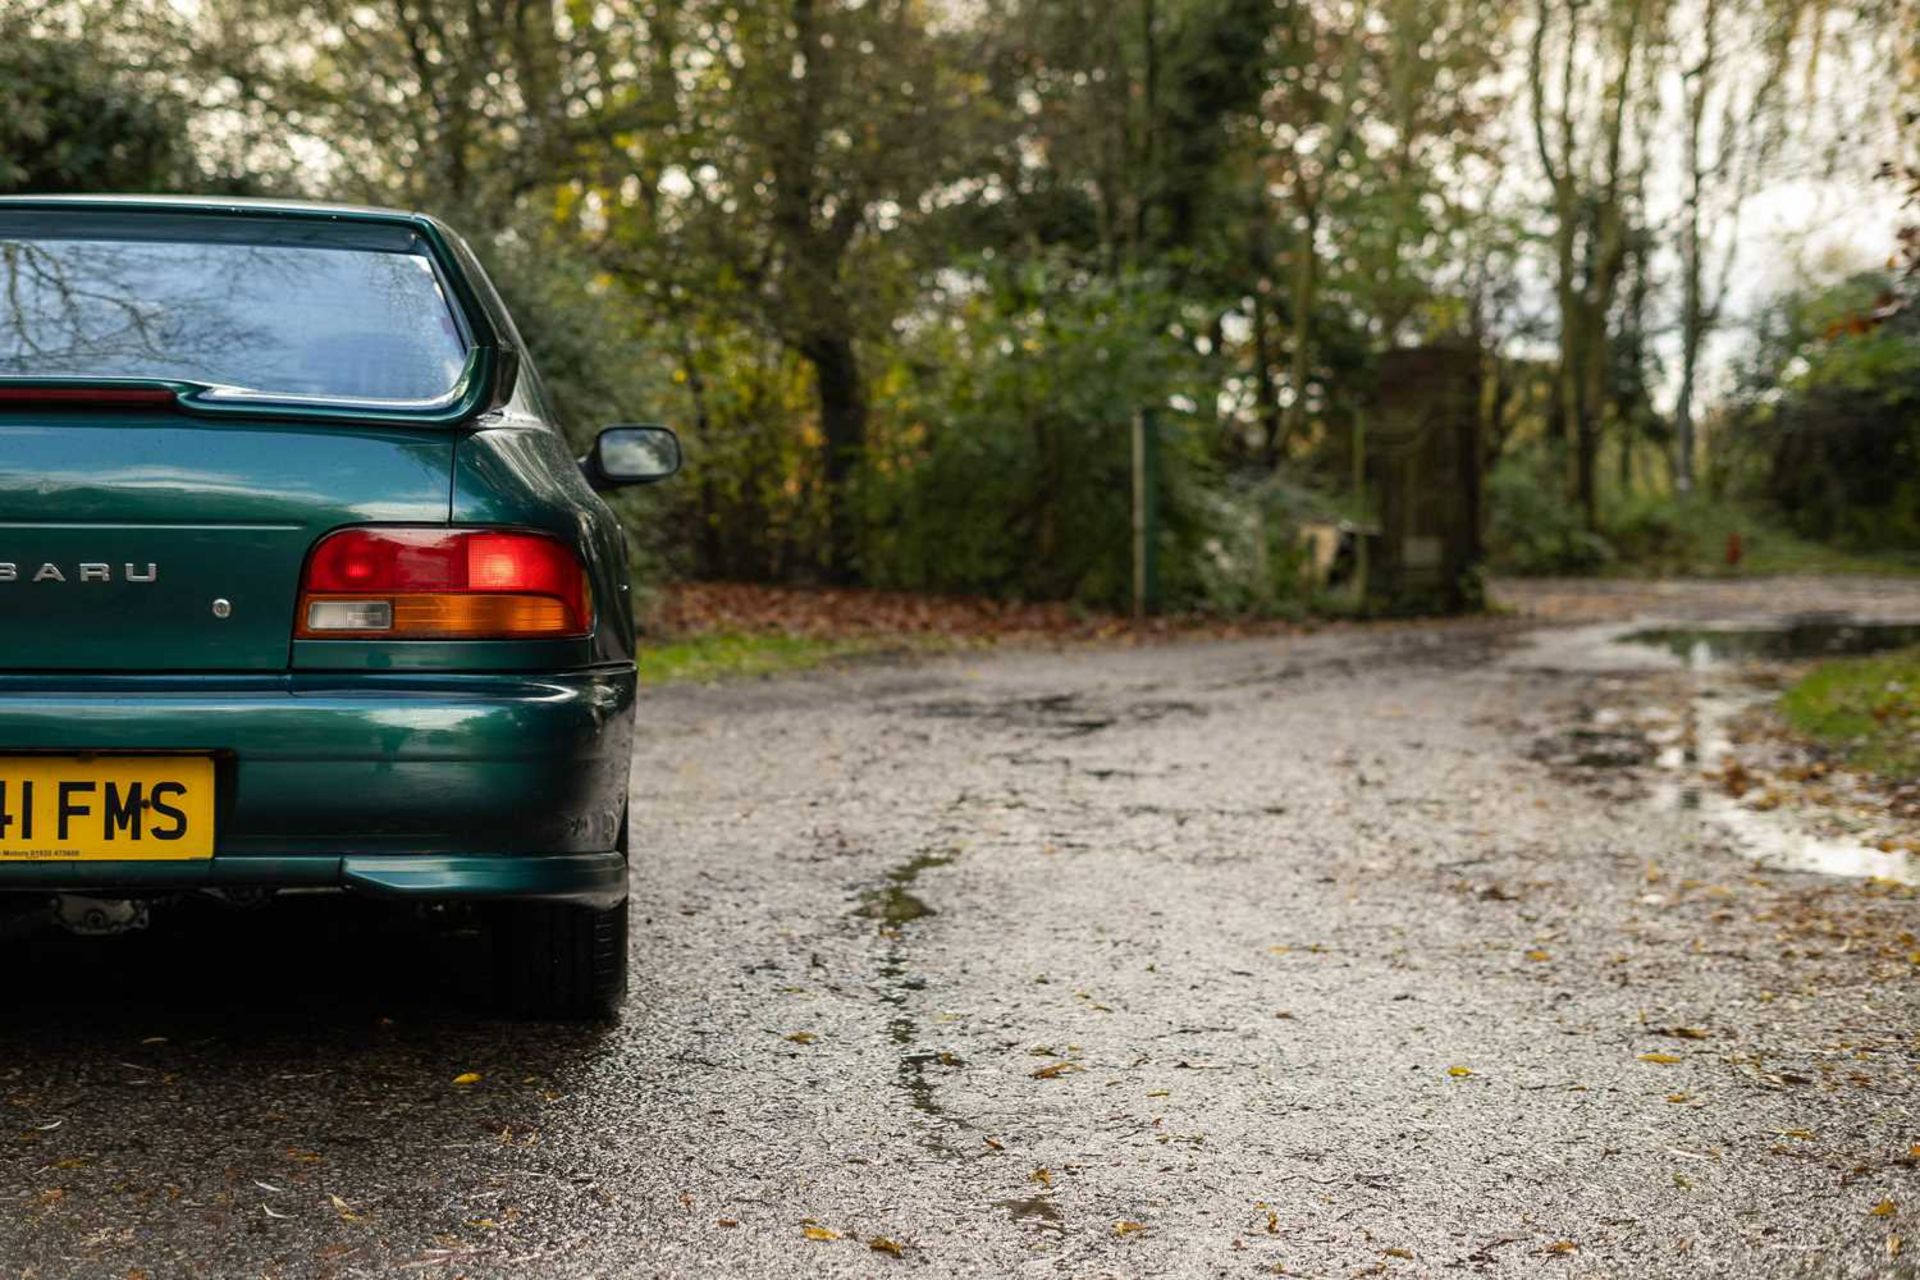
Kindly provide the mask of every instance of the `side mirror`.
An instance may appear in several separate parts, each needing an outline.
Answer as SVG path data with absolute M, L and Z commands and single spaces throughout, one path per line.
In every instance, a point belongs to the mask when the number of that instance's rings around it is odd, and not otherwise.
M 652 483 L 672 476 L 682 468 L 682 454 L 676 434 L 666 426 L 641 424 L 608 427 L 599 433 L 589 454 L 581 462 L 589 480 L 597 489 Z

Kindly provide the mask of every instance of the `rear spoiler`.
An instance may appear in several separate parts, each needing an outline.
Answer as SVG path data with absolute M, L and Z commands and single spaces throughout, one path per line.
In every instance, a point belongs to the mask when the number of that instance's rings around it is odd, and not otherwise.
M 431 401 L 365 401 L 256 392 L 243 388 L 167 380 L 76 378 L 34 378 L 0 375 L 0 412 L 16 407 L 146 406 L 208 417 L 272 415 L 278 417 L 352 423 L 452 426 L 503 405 L 511 397 L 518 361 L 512 349 L 473 347 L 457 381 L 447 396 Z

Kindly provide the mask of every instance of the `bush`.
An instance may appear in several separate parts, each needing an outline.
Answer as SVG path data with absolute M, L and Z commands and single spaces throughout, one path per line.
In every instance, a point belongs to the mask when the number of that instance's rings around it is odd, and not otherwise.
M 189 134 L 189 104 L 164 77 L 128 67 L 79 33 L 50 32 L 28 17 L 32 4 L 10 13 L 0 4 L 0 193 L 66 194 L 96 192 L 162 192 L 194 189 L 205 185 Z
M 1906 558 L 1890 552 L 1856 553 L 1797 536 L 1778 515 L 1757 504 L 1725 501 L 1698 492 L 1691 495 L 1637 495 L 1608 506 L 1604 521 L 1607 535 L 1616 550 L 1619 571 L 1656 575 L 1907 572 L 1915 566 Z M 1728 563 L 1728 550 L 1737 537 L 1741 555 L 1736 565 Z
M 1132 421 L 1141 407 L 1156 407 L 1160 423 L 1156 490 L 1163 602 L 1173 608 L 1203 603 L 1209 586 L 1200 566 L 1219 511 L 1205 499 L 1207 464 L 1204 443 L 1175 406 L 1197 402 L 1195 357 L 1165 331 L 1171 302 L 1148 281 L 1111 282 L 1050 258 L 1016 266 L 986 265 L 949 293 L 948 306 L 909 337 L 898 364 L 884 373 L 863 486 L 866 534 L 861 567 L 872 585 L 944 592 L 983 592 L 1009 598 L 1067 600 L 1115 610 L 1128 605 L 1132 581 Z
M 1614 549 L 1606 539 L 1584 528 L 1577 504 L 1570 502 L 1550 456 L 1504 458 L 1487 477 L 1485 492 L 1488 511 L 1486 544 L 1490 563 L 1498 570 L 1519 574 L 1558 575 L 1590 574 L 1602 570 L 1615 559 Z
M 1334 520 L 1340 513 L 1320 495 L 1279 475 L 1255 482 L 1231 481 L 1205 497 L 1206 525 L 1211 530 L 1201 546 L 1194 572 L 1201 608 L 1228 616 L 1298 617 L 1308 610 L 1314 585 L 1307 578 L 1308 549 L 1300 541 L 1301 524 L 1309 520 Z
M 1710 546 L 1718 521 L 1701 519 L 1706 502 L 1662 496 L 1634 495 L 1609 507 L 1602 518 L 1606 538 L 1619 565 L 1655 574 L 1692 572 L 1700 569 L 1702 557 L 1724 557 L 1724 531 L 1721 535 L 1722 548 Z M 1717 511 L 1711 514 L 1731 516 Z
M 1746 395 L 1728 419 L 1736 450 L 1758 474 L 1741 477 L 1747 491 L 1764 500 L 1799 536 L 1859 551 L 1899 551 L 1920 545 L 1920 308 L 1897 306 L 1892 280 L 1883 273 L 1868 273 L 1815 292 L 1788 296 L 1762 317 L 1759 336 L 1745 374 Z

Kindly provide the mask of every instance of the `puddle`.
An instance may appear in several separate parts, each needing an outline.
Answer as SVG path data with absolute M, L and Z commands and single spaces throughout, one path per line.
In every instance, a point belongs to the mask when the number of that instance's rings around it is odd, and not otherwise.
M 1646 735 L 1631 728 L 1619 729 L 1596 725 L 1571 729 L 1563 734 L 1537 741 L 1532 752 L 1534 758 L 1558 765 L 1569 765 L 1584 769 L 1627 769 L 1654 762 L 1659 748 Z
M 1920 624 L 1864 622 L 1831 615 L 1794 617 L 1772 626 L 1716 626 L 1648 628 L 1619 637 L 1622 642 L 1664 649 L 1698 671 L 1750 661 L 1792 661 L 1869 654 L 1920 644 Z
M 1910 852 L 1886 851 L 1859 840 L 1821 835 L 1800 829 L 1778 810 L 1756 810 L 1699 777 L 1701 769 L 1719 769 L 1725 760 L 1740 758 L 1729 728 L 1739 713 L 1767 702 L 1771 695 L 1744 690 L 1708 688 L 1696 690 L 1693 704 L 1695 748 L 1660 761 L 1682 778 L 1659 781 L 1652 791 L 1654 803 L 1694 811 L 1729 832 L 1746 855 L 1765 866 L 1839 876 L 1878 878 L 1909 884 L 1920 883 L 1920 870 Z
M 1645 707 L 1633 716 L 1611 708 L 1594 713 L 1587 724 L 1536 744 L 1535 756 L 1554 764 L 1620 772 L 1649 768 L 1652 800 L 1662 807 L 1692 811 L 1730 834 L 1747 857 L 1766 866 L 1840 876 L 1881 878 L 1908 884 L 1920 883 L 1920 866 L 1911 852 L 1883 850 L 1864 840 L 1806 830 L 1806 819 L 1772 797 L 1764 809 L 1748 803 L 1703 774 L 1748 764 L 1732 735 L 1735 719 L 1777 696 L 1741 678 L 1742 663 L 1803 661 L 1873 653 L 1920 644 L 1920 624 L 1865 622 L 1840 615 L 1801 615 L 1773 625 L 1715 625 L 1649 628 L 1614 637 L 1619 643 L 1661 649 L 1683 660 L 1691 673 L 1684 727 L 1653 723 L 1672 713 Z M 1816 802 L 1812 813 L 1825 819 L 1846 820 L 1845 807 Z
M 1838 876 L 1879 879 L 1909 885 L 1920 884 L 1920 868 L 1915 867 L 1913 855 L 1902 851 L 1887 852 L 1855 840 L 1819 836 L 1796 830 L 1762 812 L 1745 809 L 1730 798 L 1702 792 L 1694 797 L 1694 803 L 1708 819 L 1727 829 L 1750 858 L 1764 866 Z M 1685 805 L 1689 796 L 1681 794 L 1680 803 Z

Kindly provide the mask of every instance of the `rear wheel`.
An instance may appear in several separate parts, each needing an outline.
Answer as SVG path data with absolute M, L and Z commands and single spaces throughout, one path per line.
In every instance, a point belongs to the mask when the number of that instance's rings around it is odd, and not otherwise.
M 499 904 L 492 926 L 497 992 L 509 1012 L 521 1017 L 570 1019 L 610 1019 L 616 1016 L 626 996 L 628 963 L 628 904 L 625 900 L 610 910 L 563 903 L 526 902 Z
M 628 990 L 629 945 L 628 900 L 624 898 L 617 906 L 603 909 L 564 903 L 522 902 L 498 904 L 491 922 L 496 992 L 510 1013 L 530 1018 L 611 1020 L 617 1016 Z M 628 855 L 627 814 L 622 812 L 617 846 L 625 861 Z

